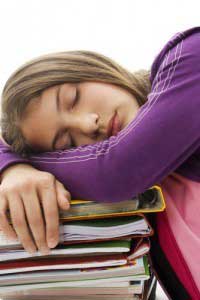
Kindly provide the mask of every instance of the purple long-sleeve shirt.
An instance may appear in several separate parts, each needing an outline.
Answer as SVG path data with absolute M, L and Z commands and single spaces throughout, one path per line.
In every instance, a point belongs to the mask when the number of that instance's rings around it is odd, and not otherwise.
M 74 198 L 90 199 L 98 201 L 116 201 L 131 198 L 164 179 L 168 175 L 174 171 L 196 181 L 200 181 L 200 50 L 200 27 L 196 27 L 174 35 L 157 56 L 152 65 L 151 72 L 151 78 L 152 88 L 147 101 L 139 110 L 133 121 L 116 135 L 108 139 L 91 145 L 81 146 L 70 150 L 47 152 L 32 155 L 29 159 L 25 159 L 12 152 L 8 146 L 0 141 L 0 173 L 10 165 L 22 162 L 30 164 L 40 170 L 52 173 L 58 180 L 64 184 Z

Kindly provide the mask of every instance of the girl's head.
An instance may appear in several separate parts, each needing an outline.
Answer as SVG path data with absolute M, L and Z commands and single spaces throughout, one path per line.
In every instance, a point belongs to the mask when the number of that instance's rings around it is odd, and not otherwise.
M 2 112 L 1 123 L 2 135 L 5 141 L 10 145 L 12 150 L 20 154 L 25 156 L 31 153 L 40 151 L 51 151 L 55 149 L 66 149 L 71 147 L 94 143 L 108 138 L 107 131 L 108 123 L 116 112 L 122 129 L 133 119 L 136 114 L 138 109 L 146 102 L 150 88 L 149 73 L 145 71 L 141 71 L 133 74 L 123 68 L 111 59 L 97 53 L 88 51 L 69 51 L 52 54 L 42 56 L 27 63 L 13 73 L 6 83 L 2 95 Z

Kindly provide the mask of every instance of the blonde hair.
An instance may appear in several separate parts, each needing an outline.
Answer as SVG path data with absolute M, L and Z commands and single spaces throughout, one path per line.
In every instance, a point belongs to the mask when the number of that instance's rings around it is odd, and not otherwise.
M 2 136 L 7 143 L 11 146 L 11 150 L 23 156 L 28 156 L 28 154 L 35 152 L 29 145 L 25 139 L 19 127 L 20 120 L 22 120 L 23 114 L 28 103 L 35 97 L 39 96 L 46 88 L 63 83 L 76 83 L 86 81 L 95 81 L 114 84 L 127 90 L 133 94 L 140 107 L 147 101 L 147 96 L 150 91 L 149 71 L 142 70 L 132 73 L 127 70 L 111 59 L 101 54 L 90 51 L 68 51 L 66 52 L 61 52 L 44 55 L 30 61 L 23 65 L 14 72 L 7 81 L 3 89 L 1 107 L 1 124 Z

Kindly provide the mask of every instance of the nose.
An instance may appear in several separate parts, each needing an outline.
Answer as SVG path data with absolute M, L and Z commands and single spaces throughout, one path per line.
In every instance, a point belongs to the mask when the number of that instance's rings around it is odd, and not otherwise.
M 70 117 L 68 124 L 69 131 L 70 131 L 73 133 L 77 133 L 85 135 L 90 137 L 95 134 L 99 127 L 98 122 L 99 118 L 98 114 L 94 113 L 85 113 L 80 114 L 79 112 L 79 114 L 71 116 Z

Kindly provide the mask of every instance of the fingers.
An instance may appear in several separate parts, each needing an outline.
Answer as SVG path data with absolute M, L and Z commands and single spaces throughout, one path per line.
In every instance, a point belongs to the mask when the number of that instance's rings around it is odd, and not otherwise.
M 52 179 L 42 183 L 40 188 L 38 192 L 39 192 L 40 199 L 43 207 L 43 209 L 46 225 L 46 240 L 49 247 L 52 248 L 56 246 L 59 241 L 59 217 L 57 200 L 55 188 L 55 180 L 53 177 Z
M 48 254 L 48 246 L 51 248 L 55 247 L 59 241 L 59 213 L 58 209 L 69 209 L 70 205 L 71 195 L 65 188 L 63 184 L 58 181 L 49 173 L 43 172 L 39 172 L 40 176 L 34 176 L 37 171 L 33 170 L 29 178 L 24 173 L 24 180 L 19 183 L 18 181 L 13 183 L 12 173 L 6 182 L 4 180 L 4 186 L 0 185 L 0 229 L 10 238 L 15 239 L 19 239 L 23 246 L 28 252 L 32 253 L 36 251 L 36 247 L 44 254 Z M 9 224 L 6 213 L 7 209 L 9 209 L 13 227 Z
M 9 223 L 6 214 L 6 212 L 8 208 L 8 200 L 7 202 L 6 197 L 1 196 L 0 207 L 0 228 L 9 239 L 16 239 L 18 238 L 13 228 Z
M 68 210 L 70 207 L 71 194 L 67 191 L 62 183 L 57 180 L 55 182 L 56 186 L 57 202 L 60 209 L 64 210 Z
M 29 191 L 29 193 L 24 194 L 22 193 L 24 208 L 25 206 L 26 215 L 28 222 L 30 228 L 36 244 L 39 251 L 43 253 L 44 255 L 49 253 L 49 249 L 47 245 L 46 240 L 45 226 L 43 218 L 40 204 L 39 199 L 37 193 L 35 189 Z
M 28 252 L 33 253 L 36 249 L 35 245 L 31 237 L 31 235 L 28 227 L 26 221 L 24 207 L 22 202 L 19 196 L 14 194 L 10 194 L 8 198 L 8 203 L 13 205 L 9 205 L 10 213 L 13 225 L 17 234 L 19 239 L 21 242 L 23 246 Z

